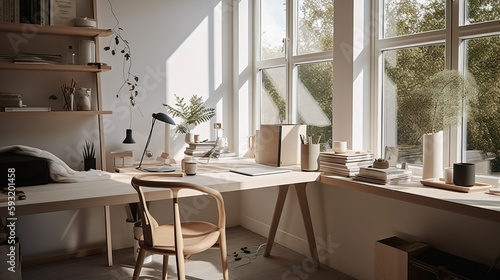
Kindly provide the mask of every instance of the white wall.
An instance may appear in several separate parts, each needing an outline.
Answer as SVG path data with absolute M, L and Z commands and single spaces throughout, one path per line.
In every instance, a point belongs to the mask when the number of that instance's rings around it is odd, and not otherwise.
M 122 34 L 131 46 L 133 63 L 132 72 L 139 77 L 139 94 L 136 107 L 132 109 L 132 121 L 133 136 L 137 143 L 131 147 L 121 143 L 125 137 L 125 129 L 129 127 L 130 111 L 127 91 L 123 91 L 119 99 L 115 96 L 122 82 L 122 56 L 113 56 L 108 52 L 101 52 L 101 60 L 113 66 L 113 71 L 102 75 L 102 86 L 104 94 L 104 107 L 112 109 L 114 113 L 106 117 L 106 148 L 108 152 L 118 149 L 134 149 L 135 161 L 140 159 L 151 124 L 151 114 L 157 112 L 168 113 L 162 103 L 175 104 L 174 94 L 188 99 L 195 94 L 204 98 L 206 106 L 216 108 L 216 115 L 211 121 L 198 126 L 192 131 L 203 138 L 215 140 L 214 122 L 222 122 L 225 137 L 230 133 L 232 105 L 232 68 L 231 5 L 223 1 L 120 1 L 112 0 L 113 8 L 123 30 Z M 185 146 L 184 135 L 175 134 L 173 127 L 157 122 L 155 126 L 149 149 L 153 152 L 155 158 L 165 151 L 178 161 L 182 159 Z M 102 28 L 115 26 L 116 22 L 111 13 L 108 1 L 98 1 L 99 24 Z M 107 45 L 109 38 L 100 39 L 101 48 Z M 108 158 L 108 165 L 112 166 L 111 158 Z

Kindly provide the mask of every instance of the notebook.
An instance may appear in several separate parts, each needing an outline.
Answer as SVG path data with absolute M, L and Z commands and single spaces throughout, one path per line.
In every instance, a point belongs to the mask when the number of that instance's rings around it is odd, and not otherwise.
M 278 167 L 268 166 L 263 165 L 261 166 L 255 166 L 247 167 L 233 168 L 229 170 L 232 172 L 237 173 L 249 176 L 256 176 L 273 174 L 290 172 L 292 170 L 279 168 Z

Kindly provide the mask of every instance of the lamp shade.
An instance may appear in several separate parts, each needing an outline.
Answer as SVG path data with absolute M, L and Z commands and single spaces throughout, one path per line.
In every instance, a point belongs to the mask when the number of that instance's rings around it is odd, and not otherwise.
M 153 117 L 151 127 L 147 141 L 142 155 L 141 160 L 137 169 L 141 169 L 143 159 L 150 142 L 155 122 L 157 120 L 173 125 L 175 125 L 175 123 L 172 118 L 165 114 L 160 112 L 161 113 L 153 113 L 152 116 Z M 170 167 L 160 167 L 160 169 L 153 167 L 151 168 L 146 168 L 143 170 L 150 171 L 161 171 L 168 172 L 176 170 Z
M 124 144 L 132 144 L 136 143 L 132 136 L 132 129 L 126 129 L 126 137 L 123 141 Z
M 173 119 L 167 115 L 163 113 L 159 112 L 160 113 L 153 113 L 152 116 L 153 118 L 169 124 L 174 125 L 175 125 L 175 123 Z

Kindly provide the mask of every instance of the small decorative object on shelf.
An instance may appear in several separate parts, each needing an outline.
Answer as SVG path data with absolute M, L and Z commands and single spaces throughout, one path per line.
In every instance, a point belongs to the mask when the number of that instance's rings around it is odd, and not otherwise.
M 61 87 L 64 99 L 64 102 L 63 109 L 67 111 L 73 111 L 73 105 L 74 95 L 77 82 L 72 79 L 71 83 L 72 84 L 68 85 L 66 83 L 62 86 Z
M 66 64 L 69 65 L 76 65 L 77 63 L 77 61 L 75 51 L 74 51 L 72 46 L 71 45 L 68 47 L 68 51 L 66 55 Z
M 87 111 L 91 110 L 91 100 L 90 102 L 91 89 L 89 88 L 79 88 L 78 93 L 77 106 L 77 110 L 80 111 Z
M 49 108 L 53 107 L 52 106 L 52 100 L 56 100 L 58 99 L 56 95 L 50 95 L 48 99 L 49 99 Z
M 386 160 L 382 158 L 377 158 L 373 163 L 373 168 L 385 169 L 389 168 L 389 162 Z
M 87 171 L 91 169 L 96 169 L 96 168 L 95 147 L 93 142 L 85 141 L 85 144 L 83 150 L 84 166 L 84 170 Z

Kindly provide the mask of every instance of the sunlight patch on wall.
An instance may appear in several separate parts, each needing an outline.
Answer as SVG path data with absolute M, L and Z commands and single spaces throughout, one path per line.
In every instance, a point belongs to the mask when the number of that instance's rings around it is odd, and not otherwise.
M 238 29 L 239 27 L 238 34 L 239 53 L 238 66 L 238 73 L 241 74 L 249 67 L 249 56 L 251 47 L 249 37 L 251 33 L 249 23 L 250 22 L 249 15 L 249 4 L 247 0 L 244 0 L 239 3 L 238 7 L 238 16 L 239 22 Z
M 209 21 L 206 17 L 191 33 L 186 39 L 167 60 L 166 65 L 167 95 L 169 96 L 169 100 L 173 100 L 173 94 L 188 98 L 194 94 L 201 96 L 206 100 L 208 98 L 210 70 L 209 64 L 210 60 L 209 55 Z
M 223 71 L 222 73 L 223 56 L 222 51 L 223 39 L 222 28 L 223 24 L 222 11 L 222 2 L 219 2 L 215 8 L 214 6 L 213 15 L 213 80 L 214 86 L 213 91 L 217 90 L 222 84 L 222 79 Z

